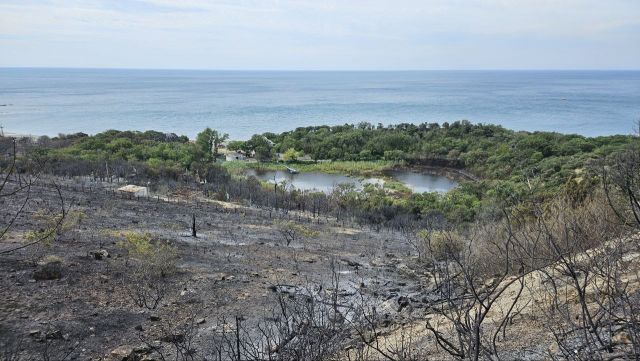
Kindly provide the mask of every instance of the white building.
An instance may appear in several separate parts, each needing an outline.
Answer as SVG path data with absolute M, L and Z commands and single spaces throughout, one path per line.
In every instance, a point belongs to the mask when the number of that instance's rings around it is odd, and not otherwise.
M 117 189 L 120 192 L 130 194 L 137 197 L 147 197 L 149 193 L 148 194 L 148 189 L 149 188 L 135 185 L 127 185 Z
M 227 161 L 244 160 L 246 159 L 246 157 L 243 153 L 232 151 L 230 151 L 226 153 L 226 159 Z

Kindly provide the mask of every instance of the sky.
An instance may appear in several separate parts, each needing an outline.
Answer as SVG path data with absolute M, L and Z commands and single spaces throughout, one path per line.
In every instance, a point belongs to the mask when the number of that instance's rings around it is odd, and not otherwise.
M 54 67 L 283 70 L 410 70 L 433 69 L 640 69 L 640 0 L 257 0 L 0 0 L 0 67 Z

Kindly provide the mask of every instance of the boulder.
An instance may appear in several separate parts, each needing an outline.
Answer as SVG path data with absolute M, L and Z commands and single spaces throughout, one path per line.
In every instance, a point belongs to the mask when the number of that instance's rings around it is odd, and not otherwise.
M 62 272 L 63 268 L 62 266 L 62 262 L 59 258 L 55 257 L 48 257 L 43 261 L 38 264 L 38 268 L 34 272 L 32 277 L 36 280 L 53 280 L 62 278 Z
M 184 342 L 185 338 L 185 335 L 180 333 L 176 333 L 174 334 L 170 334 L 166 335 L 161 338 L 160 337 L 160 341 L 170 343 L 180 343 Z
M 96 260 L 102 260 L 110 257 L 110 255 L 107 250 L 101 249 L 100 250 L 96 250 L 92 251 L 89 252 L 90 257 L 91 257 Z
M 53 340 L 63 339 L 63 335 L 61 331 L 59 330 L 53 330 L 48 332 L 47 332 L 45 336 L 46 339 Z
M 137 357 L 136 356 L 134 351 L 134 347 L 130 345 L 122 345 L 110 351 L 110 355 L 113 360 L 122 361 L 135 361 Z

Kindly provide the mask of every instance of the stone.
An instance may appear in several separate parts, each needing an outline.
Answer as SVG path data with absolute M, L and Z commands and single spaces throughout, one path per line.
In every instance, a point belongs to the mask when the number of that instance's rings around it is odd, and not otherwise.
M 398 307 L 397 312 L 401 312 L 404 308 L 410 305 L 410 300 L 406 297 L 402 296 L 400 297 L 399 297 L 397 301 L 398 303 Z
M 161 318 L 159 316 L 155 315 L 150 315 L 149 318 L 150 321 L 159 321 Z
M 135 361 L 134 347 L 129 345 L 122 345 L 110 351 L 110 356 L 116 360 L 121 361 Z
M 197 324 L 202 324 L 206 323 L 206 319 L 205 318 L 202 318 L 197 320 L 196 321 Z
M 184 334 L 176 333 L 177 334 L 172 334 L 166 335 L 161 338 L 160 337 L 160 341 L 170 343 L 179 343 L 184 342 L 185 338 Z
M 63 339 L 63 335 L 61 331 L 59 330 L 48 331 L 45 337 L 47 339 L 51 339 L 49 340 L 56 339 Z
M 34 272 L 32 277 L 36 280 L 53 280 L 62 278 L 62 262 L 59 258 L 55 257 L 49 257 L 43 261 L 38 264 L 38 268 Z
M 152 349 L 151 348 L 150 346 L 145 344 L 141 344 L 133 348 L 133 352 L 137 354 L 145 354 L 150 353 Z
M 37 337 L 41 336 L 41 330 L 37 329 L 34 329 L 29 331 L 29 336 L 33 337 Z
M 623 344 L 627 345 L 633 343 L 631 342 L 631 338 L 629 335 L 625 330 L 614 335 L 611 340 L 615 343 L 618 344 Z
M 92 251 L 89 252 L 89 255 L 96 260 L 102 260 L 110 257 L 110 255 L 107 250 L 101 249 L 100 250 L 96 250 Z

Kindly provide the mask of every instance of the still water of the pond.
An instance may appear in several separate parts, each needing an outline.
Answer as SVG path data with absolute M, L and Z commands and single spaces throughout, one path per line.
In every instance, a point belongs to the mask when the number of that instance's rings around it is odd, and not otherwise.
M 380 178 L 367 178 L 361 179 L 340 174 L 332 174 L 317 172 L 309 172 L 293 174 L 283 170 L 271 171 L 262 171 L 250 169 L 245 172 L 246 176 L 254 176 L 261 180 L 280 183 L 286 181 L 287 186 L 291 186 L 300 190 L 314 190 L 329 193 L 339 184 L 348 184 L 352 185 L 357 189 L 361 189 L 366 184 L 383 184 L 384 180 Z M 387 176 L 404 184 L 414 192 L 418 193 L 427 192 L 445 192 L 457 186 L 457 182 L 447 177 L 428 173 L 423 173 L 407 170 L 394 170 L 386 173 Z

